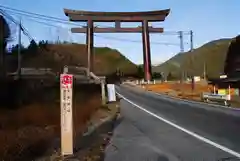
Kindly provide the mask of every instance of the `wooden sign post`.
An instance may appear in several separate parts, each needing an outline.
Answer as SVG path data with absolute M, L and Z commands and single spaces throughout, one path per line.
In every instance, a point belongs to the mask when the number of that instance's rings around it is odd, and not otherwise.
M 60 79 L 60 86 L 61 94 L 60 92 L 61 104 L 61 147 L 61 152 L 62 156 L 68 155 L 72 155 L 73 153 L 73 132 L 72 105 L 72 94 L 73 80 L 73 76 L 69 74 L 61 74 Z

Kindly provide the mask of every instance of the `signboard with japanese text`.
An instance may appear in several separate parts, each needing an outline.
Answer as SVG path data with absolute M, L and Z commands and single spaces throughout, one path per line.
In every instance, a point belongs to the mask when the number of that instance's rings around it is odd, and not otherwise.
M 61 95 L 60 93 L 61 103 L 61 145 L 61 149 L 62 155 L 72 155 L 73 153 L 73 127 L 72 108 L 72 96 L 73 80 L 73 76 L 69 74 L 61 74 L 60 77 L 60 87 Z

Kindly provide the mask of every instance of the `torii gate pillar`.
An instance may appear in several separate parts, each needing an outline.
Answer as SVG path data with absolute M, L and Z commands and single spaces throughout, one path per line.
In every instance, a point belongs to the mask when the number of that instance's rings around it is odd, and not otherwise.
M 88 63 L 88 72 L 93 72 L 94 70 L 94 55 L 93 50 L 94 52 L 93 39 L 93 22 L 92 20 L 88 20 L 87 25 L 87 32 L 86 39 L 88 58 L 87 56 L 88 61 L 87 59 Z
M 145 19 L 142 23 L 142 31 L 143 47 L 143 51 L 144 67 L 144 72 L 145 70 L 144 75 L 145 81 L 151 80 L 151 56 L 150 43 L 149 34 L 148 25 L 148 21 L 146 20 Z

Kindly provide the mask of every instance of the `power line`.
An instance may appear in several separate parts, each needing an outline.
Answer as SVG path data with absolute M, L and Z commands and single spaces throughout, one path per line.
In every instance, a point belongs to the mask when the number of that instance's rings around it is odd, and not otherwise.
M 0 8 L 0 13 L 7 18 L 13 22 L 17 25 L 20 25 L 20 27 L 24 34 L 25 35 L 29 38 L 29 42 L 30 41 L 34 40 L 28 31 L 23 25 L 22 27 L 22 24 L 16 20 L 9 14 L 3 10 L 1 9 Z
M 0 9 L 0 13 L 7 18 L 13 22 L 18 25 L 20 23 L 18 22 L 10 15 L 6 12 L 4 10 Z
M 56 17 L 50 16 L 45 15 L 31 12 L 21 10 L 12 8 L 11 7 L 7 7 L 2 5 L 0 5 L 0 8 L 2 8 L 7 11 L 12 13 L 17 14 L 24 16 L 29 16 L 37 18 L 48 21 L 50 21 L 48 20 L 56 22 L 61 23 L 72 25 L 81 26 L 87 26 L 85 25 L 74 22 L 72 22 L 68 20 Z M 160 34 L 163 35 L 178 35 L 178 31 L 164 31 L 164 32 Z M 183 34 L 190 34 L 190 32 L 188 31 L 183 31 Z M 99 25 L 97 26 L 102 27 L 109 27 L 111 26 Z
M 143 41 L 135 40 L 124 39 L 113 37 L 104 36 L 96 35 L 97 34 L 93 35 L 97 37 L 101 37 L 103 38 L 115 40 L 119 41 L 123 41 L 140 43 Z M 62 26 L 55 25 L 48 23 L 36 20 L 35 19 L 37 18 L 33 18 L 30 16 L 29 18 L 29 16 L 25 18 L 29 19 L 34 22 L 48 26 L 57 28 L 61 27 L 62 29 Z M 174 45 L 178 46 L 180 44 L 174 43 L 158 42 L 151 42 L 152 44 L 165 45 Z M 49 21 L 51 20 L 46 20 Z
M 113 37 L 103 36 L 98 35 L 94 34 L 94 36 L 103 38 L 108 39 L 110 39 L 120 41 L 134 42 L 138 43 L 142 43 L 142 41 L 136 40 L 132 40 L 120 38 Z M 151 44 L 166 45 L 172 45 L 175 46 L 173 45 L 179 46 L 179 44 L 175 43 L 160 42 L 151 42 Z
M 72 25 L 83 26 L 85 27 L 85 25 L 75 24 L 77 23 L 72 23 L 67 20 L 62 19 L 60 18 L 49 16 L 44 15 L 35 13 L 33 13 L 7 7 L 0 5 L 0 7 L 4 8 L 6 10 L 11 10 L 6 12 L 10 12 L 11 14 L 24 16 L 25 17 L 29 19 L 31 18 L 31 21 L 35 21 L 34 22 L 57 28 L 61 27 L 63 26 L 59 26 L 36 20 L 34 19 L 39 19 L 50 22 L 56 22 L 64 24 Z M 120 39 L 122 38 L 111 37 L 95 35 L 95 36 L 104 38 L 109 39 L 120 41 L 135 42 L 142 42 L 138 40 Z M 174 43 L 156 42 L 151 42 L 152 44 L 165 45 L 174 45 L 178 46 L 179 44 Z M 175 35 L 179 33 L 180 32 L 170 31 L 165 31 L 165 32 L 161 34 Z M 183 35 L 189 33 L 186 31 L 181 31 Z M 28 35 L 30 34 L 26 33 L 24 33 Z
M 0 8 L 2 8 L 6 11 L 10 13 L 16 14 L 24 16 L 28 16 L 33 17 L 38 19 L 42 19 L 43 20 L 56 22 L 61 23 L 72 25 L 80 26 L 84 26 L 78 23 L 71 22 L 68 20 L 55 17 L 44 15 L 36 13 L 29 12 L 25 11 L 12 8 L 8 7 L 7 7 L 0 5 Z
M 0 5 L 0 7 L 6 9 L 6 10 L 10 10 L 16 12 L 23 13 L 21 14 L 34 15 L 40 17 L 44 17 L 49 19 L 58 20 L 56 21 L 61 21 L 70 22 L 67 20 L 55 17 L 45 15 L 31 12 L 21 10 L 8 7 Z
M 26 17 L 26 19 L 30 19 L 29 20 L 37 23 L 40 24 L 47 26 L 58 28 L 63 26 L 54 25 L 46 22 L 40 21 L 37 20 L 29 17 Z

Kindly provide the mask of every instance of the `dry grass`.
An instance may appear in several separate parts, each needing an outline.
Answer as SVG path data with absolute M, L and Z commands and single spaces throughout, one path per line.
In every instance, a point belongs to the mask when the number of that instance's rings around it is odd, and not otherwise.
M 201 98 L 201 93 L 204 92 L 213 92 L 213 87 L 212 85 L 200 84 L 200 83 L 195 84 L 195 88 L 192 92 L 192 89 L 191 84 L 170 83 L 163 83 L 161 84 L 149 85 L 145 88 L 148 90 L 160 93 L 162 93 L 175 97 L 197 101 L 202 101 Z M 234 88 L 233 90 L 232 88 L 230 92 L 232 96 L 231 99 L 231 106 L 236 107 L 240 107 L 240 100 L 238 96 L 234 96 Z M 217 88 L 216 89 L 217 91 Z
M 168 82 L 160 84 L 153 85 L 149 85 L 147 86 L 147 90 L 149 90 L 162 93 L 168 94 L 172 96 L 174 96 L 185 99 L 189 99 L 196 100 L 200 101 L 201 97 L 200 97 L 202 92 L 209 92 L 211 91 L 213 87 L 209 85 L 197 84 L 196 82 L 195 87 L 193 91 L 192 88 L 191 84 L 183 83 L 184 84 L 178 83 L 166 83 Z
M 0 149 L 0 160 L 32 160 L 36 157 L 43 155 L 48 149 L 53 140 L 60 137 L 60 109 L 59 98 L 54 100 L 40 103 L 36 102 L 15 110 L 11 110 L 3 109 L 0 112 L 0 140 L 1 144 Z M 74 120 L 74 134 L 80 133 L 84 131 L 86 127 L 85 126 L 87 121 L 94 112 L 100 107 L 101 103 L 99 92 L 94 92 L 94 90 L 89 91 L 82 89 L 83 91 L 75 93 L 75 96 L 73 104 Z M 58 98 L 59 94 L 58 92 L 54 93 L 57 94 L 56 98 Z

